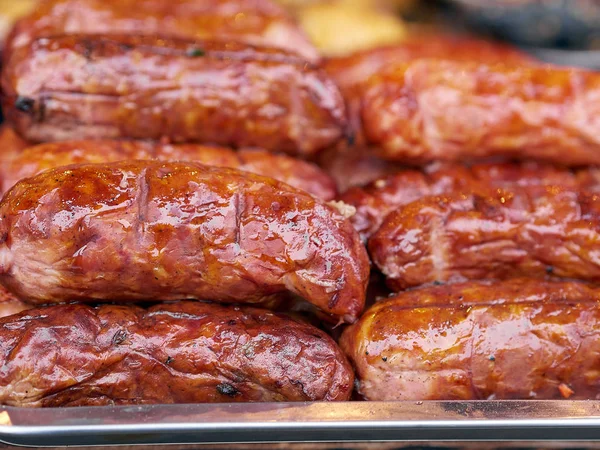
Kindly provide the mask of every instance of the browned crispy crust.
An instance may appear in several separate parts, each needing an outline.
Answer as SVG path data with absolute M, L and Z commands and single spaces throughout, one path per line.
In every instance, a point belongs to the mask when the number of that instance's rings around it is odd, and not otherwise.
M 512 277 L 527 276 L 535 278 L 556 277 L 600 281 L 600 262 L 597 256 L 600 249 L 600 200 L 597 194 L 556 186 L 540 186 L 526 189 L 500 190 L 424 198 L 397 209 L 388 215 L 379 229 L 369 240 L 369 248 L 373 261 L 386 276 L 390 287 L 397 290 L 432 282 L 457 281 L 471 279 L 504 279 Z
M 26 45 L 36 38 L 79 33 L 108 35 L 113 34 L 138 34 L 195 39 L 219 38 L 225 40 L 243 41 L 251 44 L 278 47 L 298 53 L 311 60 L 316 60 L 318 56 L 316 49 L 284 9 L 269 0 L 46 0 L 40 2 L 33 13 L 18 21 L 7 41 L 7 49 Z
M 189 299 L 213 300 L 223 302 L 261 303 L 278 294 L 290 292 L 299 295 L 333 317 L 352 323 L 363 309 L 370 265 L 366 252 L 350 222 L 336 209 L 308 194 L 272 179 L 230 169 L 211 167 L 191 162 L 125 161 L 116 163 L 67 166 L 47 171 L 18 183 L 5 195 L 0 207 L 0 273 L 0 282 L 21 298 L 35 304 L 80 300 L 159 301 Z
M 448 195 L 455 191 L 470 192 L 486 192 L 493 188 L 509 189 L 517 187 L 527 189 L 547 185 L 556 185 L 576 189 L 582 189 L 593 192 L 600 190 L 600 171 L 594 167 L 572 171 L 563 167 L 531 162 L 525 163 L 490 163 L 467 166 L 456 164 L 433 164 L 422 170 L 398 170 L 393 174 L 381 178 L 361 187 L 353 187 L 340 196 L 341 201 L 356 207 L 356 214 L 350 219 L 363 239 L 367 239 L 376 232 L 387 215 L 399 207 L 427 196 L 436 195 Z
M 155 159 L 165 161 L 189 160 L 209 165 L 233 168 L 271 177 L 312 194 L 324 200 L 333 200 L 336 195 L 335 181 L 315 164 L 280 154 L 274 154 L 263 150 L 253 149 L 243 149 L 237 152 L 227 148 L 194 144 L 167 144 L 145 141 L 89 140 L 87 141 L 71 141 L 42 144 L 28 148 L 12 158 L 0 167 L 0 175 L 4 192 L 14 185 L 19 180 L 52 168 L 73 164 L 114 162 L 124 160 L 142 160 Z
M 542 66 L 498 65 L 442 60 L 420 60 L 397 66 L 373 78 L 364 96 L 362 107 L 362 117 L 365 134 L 369 143 L 379 149 L 382 157 L 403 162 L 422 163 L 436 160 L 449 161 L 462 161 L 493 157 L 509 157 L 519 159 L 532 159 L 574 166 L 600 163 L 600 146 L 597 97 L 600 91 L 600 74 L 583 70 Z
M 0 320 L 0 403 L 14 406 L 39 407 L 173 403 L 276 401 L 324 401 L 347 400 L 353 389 L 353 374 L 350 365 L 333 340 L 324 332 L 310 325 L 276 313 L 248 307 L 229 307 L 198 302 L 181 302 L 154 306 L 147 310 L 132 306 L 105 305 L 95 308 L 79 304 L 53 306 L 31 310 Z
M 256 147 L 308 157 L 337 144 L 347 134 L 346 108 L 337 86 L 324 72 L 290 53 L 275 49 L 254 47 L 235 42 L 193 41 L 142 36 L 93 36 L 71 35 L 36 40 L 14 52 L 3 73 L 4 105 L 6 114 L 20 134 L 35 142 L 93 138 L 115 138 L 166 139 L 172 142 L 197 142 L 236 147 Z
M 598 322 L 600 318 L 600 291 L 579 282 L 552 282 L 529 279 L 514 279 L 500 282 L 480 281 L 411 290 L 376 304 L 364 313 L 360 321 L 346 329 L 339 343 L 355 366 L 359 393 L 366 399 L 376 401 L 404 400 L 541 399 L 598 399 L 600 380 L 597 368 L 600 363 L 600 344 Z

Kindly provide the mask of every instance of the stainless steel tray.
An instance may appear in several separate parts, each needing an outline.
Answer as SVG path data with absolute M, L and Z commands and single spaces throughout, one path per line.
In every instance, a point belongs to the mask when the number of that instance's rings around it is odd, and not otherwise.
M 171 405 L 132 407 L 99 407 L 48 409 L 0 408 L 0 441 L 15 445 L 38 446 L 190 443 L 291 442 L 306 441 L 369 441 L 530 440 L 534 441 L 553 440 L 571 441 L 600 439 L 600 401 L 560 401 L 406 402 L 295 403 Z

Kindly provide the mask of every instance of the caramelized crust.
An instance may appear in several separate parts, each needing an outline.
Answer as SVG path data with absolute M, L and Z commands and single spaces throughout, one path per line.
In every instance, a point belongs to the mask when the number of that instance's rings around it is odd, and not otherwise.
M 191 162 L 125 161 L 111 164 L 76 165 L 53 169 L 19 182 L 5 195 L 0 205 L 0 237 L 0 282 L 18 296 L 35 305 L 68 301 L 161 301 L 195 299 L 237 303 L 262 303 L 281 293 L 295 293 L 340 321 L 353 322 L 363 310 L 370 263 L 365 250 L 351 224 L 337 209 L 310 195 L 272 179 L 230 169 L 211 167 Z
M 346 329 L 339 342 L 355 367 L 359 392 L 365 399 L 375 401 L 413 400 L 538 399 L 597 399 L 600 391 L 600 376 L 598 372 L 600 361 L 600 291 L 578 282 L 552 282 L 529 279 L 515 279 L 499 282 L 484 281 L 424 288 L 405 292 L 376 304 L 363 315 L 360 321 Z
M 336 195 L 335 181 L 316 165 L 284 155 L 276 154 L 261 150 L 247 149 L 236 152 L 228 148 L 190 144 L 174 145 L 143 141 L 88 140 L 41 144 L 27 149 L 0 167 L 3 191 L 4 193 L 19 180 L 52 168 L 74 164 L 87 163 L 101 163 L 125 160 L 144 160 L 153 159 L 165 161 L 176 161 L 180 160 L 195 161 L 209 165 L 233 168 L 271 177 L 312 194 L 324 200 L 333 200 Z
M 228 307 L 197 302 L 181 302 L 154 306 L 147 310 L 132 306 L 105 305 L 95 308 L 79 304 L 53 306 L 31 310 L 0 320 L 0 404 L 25 407 L 87 406 L 170 403 L 281 401 L 324 401 L 347 400 L 353 389 L 353 374 L 348 362 L 333 340 L 324 332 L 312 326 L 283 315 L 249 307 Z
M 236 147 L 256 147 L 308 157 L 337 144 L 347 131 L 346 108 L 337 86 L 324 72 L 296 56 L 281 50 L 255 47 L 233 42 L 193 41 L 142 36 L 114 36 L 110 37 L 72 35 L 36 40 L 14 52 L 3 73 L 4 107 L 8 118 L 25 138 L 36 142 L 93 138 L 132 138 L 205 143 Z
M 207 39 L 216 38 L 282 48 L 296 52 L 312 61 L 318 58 L 318 53 L 300 29 L 282 8 L 269 0 L 45 0 L 38 5 L 33 13 L 17 22 L 8 40 L 7 48 L 25 46 L 36 38 L 79 33 L 106 35 L 117 34 L 143 34 L 157 36 L 196 39 Z
M 397 290 L 433 282 L 458 281 L 470 279 L 505 279 L 511 277 L 527 276 L 535 278 L 556 277 L 600 281 L 600 264 L 597 256 L 600 249 L 600 199 L 598 195 L 556 186 L 540 186 L 508 191 L 496 190 L 488 193 L 458 194 L 451 196 L 427 197 L 400 208 L 389 214 L 379 229 L 369 241 L 369 249 L 374 263 L 387 277 L 390 287 Z
M 386 216 L 397 208 L 427 196 L 438 195 L 448 195 L 456 191 L 467 192 L 486 192 L 490 189 L 510 189 L 516 187 L 526 189 L 547 185 L 555 185 L 573 189 L 582 189 L 593 192 L 600 191 L 600 171 L 593 167 L 575 171 L 546 164 L 528 163 L 490 163 L 473 165 L 469 167 L 455 164 L 433 164 L 422 170 L 402 170 L 386 177 L 381 178 L 363 187 L 353 187 L 339 197 L 342 201 L 355 207 L 357 213 L 350 219 L 365 241 L 378 230 Z
M 597 99 L 600 94 L 600 74 L 574 69 L 540 66 L 510 66 L 436 60 L 419 60 L 406 64 L 402 64 L 373 78 L 365 94 L 362 111 L 363 126 L 368 142 L 380 149 L 380 156 L 390 160 L 419 163 L 436 160 L 447 161 L 475 160 L 490 157 L 508 157 L 520 159 L 532 159 L 574 166 L 600 163 L 600 128 L 597 118 L 600 112 Z

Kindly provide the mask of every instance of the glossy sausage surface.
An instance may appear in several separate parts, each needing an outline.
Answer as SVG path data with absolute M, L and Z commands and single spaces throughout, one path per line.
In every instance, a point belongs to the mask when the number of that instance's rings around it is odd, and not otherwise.
M 425 58 L 438 58 L 448 60 L 498 63 L 535 64 L 534 60 L 515 48 L 481 39 L 465 38 L 447 35 L 421 35 L 417 34 L 413 37 L 409 37 L 401 43 L 357 52 L 350 55 L 328 59 L 324 63 L 324 68 L 333 78 L 340 88 L 347 102 L 351 121 L 355 136 L 355 143 L 360 146 L 365 144 L 360 115 L 361 103 L 365 94 L 365 90 L 371 77 L 397 65 Z
M 44 0 L 33 13 L 18 21 L 9 38 L 7 47 L 12 48 L 26 45 L 36 38 L 79 33 L 106 35 L 115 34 L 142 34 L 197 39 L 219 38 L 224 40 L 243 41 L 251 44 L 278 47 L 293 51 L 311 60 L 319 58 L 317 52 L 302 31 L 282 8 L 269 0 Z
M 337 86 L 324 72 L 299 57 L 285 51 L 232 42 L 196 41 L 125 35 L 108 37 L 71 35 L 36 40 L 14 52 L 3 73 L 4 102 L 5 112 L 19 133 L 29 140 L 38 142 L 90 138 L 132 138 L 205 143 L 236 147 L 256 147 L 308 157 L 337 144 L 348 132 L 344 101 Z
M 473 279 L 503 279 L 520 276 L 572 278 L 600 282 L 600 261 L 597 256 L 600 251 L 600 197 L 596 194 L 555 186 L 541 186 L 529 189 L 495 190 L 488 193 L 456 194 L 450 196 L 426 197 L 398 209 L 388 215 L 379 229 L 369 240 L 369 248 L 373 261 L 386 276 L 390 287 L 397 290 L 433 282 L 457 281 Z
M 233 168 L 271 177 L 308 192 L 324 200 L 333 200 L 336 195 L 335 181 L 314 164 L 285 155 L 271 153 L 263 150 L 245 149 L 236 152 L 228 148 L 193 144 L 183 144 L 175 145 L 141 141 L 90 140 L 88 141 L 71 141 L 42 144 L 26 149 L 0 167 L 3 191 L 4 193 L 19 180 L 52 168 L 73 164 L 113 162 L 130 159 L 144 160 L 153 159 L 165 161 L 176 161 L 181 160 L 194 161 L 209 165 Z
M 410 400 L 539 399 L 600 399 L 600 327 L 600 291 L 582 283 L 570 282 L 547 282 L 529 279 L 518 279 L 499 282 L 473 282 L 411 290 L 376 304 L 364 313 L 360 321 L 346 329 L 339 342 L 355 367 L 359 392 L 365 399 L 376 401 Z
M 363 309 L 370 266 L 366 252 L 350 222 L 334 207 L 308 194 L 272 179 L 230 169 L 205 166 L 194 162 L 124 161 L 119 163 L 79 165 L 58 168 L 18 182 L 5 196 L 0 204 L 0 282 L 18 296 L 35 305 L 77 300 L 98 301 L 160 301 L 194 299 L 244 303 L 262 303 L 284 293 L 294 293 L 341 321 L 354 322 Z
M 105 305 L 95 308 L 81 304 L 61 305 L 34 309 L 0 320 L 0 404 L 30 407 L 83 406 L 171 403 L 348 400 L 353 388 L 353 374 L 348 362 L 333 340 L 324 332 L 312 326 L 283 315 L 249 307 L 229 307 L 198 302 L 181 302 L 154 306 L 147 310 L 134 306 Z
M 357 213 L 350 219 L 365 240 L 377 231 L 387 215 L 399 207 L 430 195 L 447 195 L 457 191 L 466 192 L 485 192 L 494 188 L 509 189 L 515 187 L 527 189 L 547 185 L 554 185 L 596 192 L 600 190 L 600 170 L 593 167 L 575 171 L 540 163 L 526 162 L 528 163 L 500 163 L 478 164 L 469 167 L 457 164 L 433 164 L 421 170 L 405 169 L 378 179 L 362 187 L 353 187 L 340 196 L 340 200 L 355 207 Z
M 600 163 L 600 123 L 597 118 L 600 111 L 600 74 L 582 70 L 545 66 L 495 65 L 437 60 L 419 60 L 406 64 L 402 64 L 373 78 L 365 94 L 362 109 L 362 120 L 367 141 L 379 149 L 381 157 L 405 162 L 422 163 L 436 160 L 449 161 L 463 161 L 494 157 L 507 157 L 519 159 L 532 159 L 574 166 Z

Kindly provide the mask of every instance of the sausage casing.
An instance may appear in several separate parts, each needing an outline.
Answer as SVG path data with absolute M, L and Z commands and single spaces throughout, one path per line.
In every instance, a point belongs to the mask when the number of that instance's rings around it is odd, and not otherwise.
M 308 194 L 272 179 L 230 169 L 211 167 L 191 162 L 125 161 L 116 163 L 67 166 L 47 171 L 19 182 L 6 193 L 0 205 L 0 273 L 0 282 L 19 297 L 33 304 L 43 304 L 77 300 L 155 301 L 193 299 L 243 303 L 263 302 L 280 293 L 295 293 L 337 319 L 353 322 L 363 310 L 370 263 L 359 237 L 348 220 L 335 208 Z
M 597 120 L 599 109 L 597 98 L 600 92 L 600 74 L 583 70 L 541 66 L 510 66 L 436 60 L 418 60 L 392 69 L 373 78 L 365 94 L 362 110 L 363 127 L 368 142 L 380 149 L 380 156 L 387 159 L 418 163 L 433 161 L 460 161 L 494 157 L 509 157 L 521 159 L 533 159 L 574 166 L 600 163 L 600 125 Z
M 171 145 L 144 141 L 90 140 L 86 141 L 71 141 L 42 144 L 28 148 L 15 156 L 0 167 L 3 193 L 20 180 L 52 168 L 74 164 L 114 162 L 124 160 L 140 160 L 155 159 L 165 161 L 175 161 L 179 160 L 194 161 L 209 165 L 233 168 L 271 177 L 308 192 L 324 200 L 333 200 L 336 195 L 335 181 L 314 164 L 285 155 L 272 153 L 256 149 L 243 149 L 237 152 L 227 148 L 192 144 Z
M 256 45 L 279 47 L 296 52 L 311 60 L 318 59 L 317 52 L 300 29 L 281 7 L 268 0 L 46 0 L 38 5 L 33 13 L 18 21 L 8 40 L 7 47 L 12 48 L 26 45 L 36 38 L 79 33 L 106 35 L 115 34 L 143 34 L 195 39 L 206 39 L 217 38 L 225 40 L 241 41 Z
M 347 400 L 353 389 L 353 374 L 348 362 L 333 340 L 324 332 L 310 325 L 276 313 L 248 307 L 229 307 L 198 302 L 181 302 L 154 306 L 146 310 L 133 306 L 102 305 L 96 308 L 80 304 L 60 305 L 34 309 L 0 320 L 0 403 L 15 406 L 40 407 L 167 403 Z
M 572 282 L 551 282 L 528 279 L 515 279 L 501 282 L 472 282 L 411 290 L 376 304 L 366 312 L 358 322 L 346 329 L 339 342 L 355 367 L 360 392 L 365 399 L 376 401 L 399 400 L 544 399 L 569 398 L 574 399 L 596 399 L 600 397 L 600 375 L 597 368 L 600 363 L 600 291 L 582 283 Z
M 354 130 L 356 144 L 362 147 L 365 143 L 360 115 L 361 104 L 369 81 L 372 77 L 397 65 L 406 63 L 425 58 L 439 58 L 447 60 L 466 61 L 474 61 L 490 63 L 500 63 L 533 64 L 533 60 L 515 48 L 481 39 L 474 39 L 445 35 L 418 35 L 410 37 L 400 43 L 357 52 L 347 56 L 331 58 L 324 62 L 324 68 L 329 73 L 339 86 L 347 102 L 351 123 Z
M 501 279 L 520 276 L 573 278 L 594 281 L 600 280 L 600 262 L 597 257 L 600 247 L 600 203 L 598 194 L 554 186 L 541 186 L 537 189 L 494 190 L 488 193 L 458 194 L 451 196 L 427 197 L 400 208 L 389 214 L 379 229 L 369 240 L 369 248 L 373 261 L 386 276 L 390 287 L 397 290 L 432 282 L 456 281 L 482 278 Z
M 553 185 L 596 192 L 600 191 L 600 170 L 592 167 L 575 171 L 540 163 L 526 162 L 528 163 L 507 163 L 477 164 L 469 167 L 455 164 L 434 164 L 422 170 L 398 170 L 394 173 L 374 181 L 363 187 L 353 187 L 341 195 L 340 199 L 356 208 L 356 213 L 351 219 L 355 227 L 365 240 L 377 231 L 387 215 L 399 207 L 427 196 L 448 195 L 456 191 L 465 192 L 486 192 L 490 189 L 535 188 L 546 185 Z
M 143 36 L 93 36 L 71 35 L 36 40 L 14 52 L 3 73 L 4 103 L 7 116 L 25 138 L 35 142 L 95 138 L 112 138 L 167 139 L 172 142 L 197 142 L 236 147 L 255 147 L 307 156 L 336 144 L 348 132 L 344 101 L 336 85 L 325 73 L 298 57 L 280 50 L 252 47 L 242 43 L 209 41 L 201 42 Z

